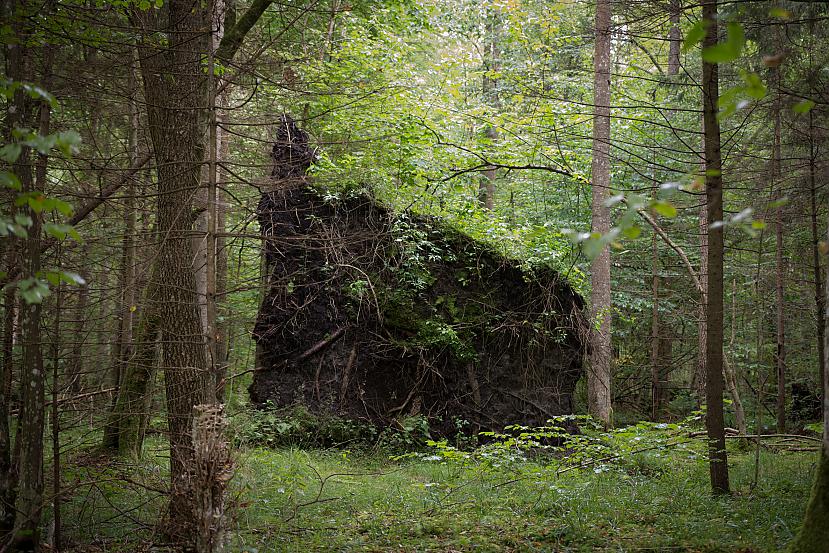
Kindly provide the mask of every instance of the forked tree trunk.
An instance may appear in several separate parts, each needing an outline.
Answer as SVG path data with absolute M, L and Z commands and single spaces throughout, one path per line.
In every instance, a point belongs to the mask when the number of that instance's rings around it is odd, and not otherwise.
M 711 224 L 723 220 L 723 187 L 719 121 L 717 117 L 718 85 L 718 67 L 716 63 L 703 62 L 702 87 L 703 85 L 707 216 L 709 224 L 708 231 L 708 272 L 706 318 L 707 328 L 706 359 L 706 426 L 708 442 L 711 485 L 714 493 L 729 493 L 729 484 L 724 425 L 723 398 L 723 227 Z M 703 17 L 708 25 L 703 43 L 704 47 L 713 47 L 718 41 L 717 4 L 716 0 L 709 0 L 703 3 Z
M 610 93 L 611 67 L 611 0 L 597 0 L 595 24 L 594 83 L 594 103 L 595 115 L 593 124 L 592 169 L 592 232 L 606 235 L 610 230 L 610 209 L 605 203 L 610 191 Z M 608 427 L 611 423 L 611 371 L 612 359 L 611 336 L 611 293 L 609 248 L 605 246 L 593 261 L 591 267 L 591 349 L 588 373 L 588 408 L 590 413 Z
M 191 239 L 193 213 L 193 196 L 200 186 L 200 168 L 205 159 L 204 139 L 208 126 L 208 80 L 202 61 L 212 49 L 210 43 L 213 3 L 195 4 L 186 0 L 169 0 L 164 21 L 153 11 L 133 10 L 131 15 L 140 27 L 139 54 L 151 138 L 157 163 L 158 181 L 158 203 L 156 224 L 160 242 L 155 278 L 157 289 L 154 299 L 163 306 L 158 313 L 163 352 L 171 458 L 171 491 L 168 532 L 174 539 L 192 547 L 198 543 L 197 495 L 194 485 L 193 406 L 215 402 L 213 376 L 209 371 L 203 323 L 199 313 L 195 274 L 192 267 L 193 251 Z M 232 28 L 227 29 L 215 56 L 224 61 L 230 60 L 248 32 L 269 5 L 270 0 L 256 0 Z
M 154 278 L 156 294 L 151 301 L 164 306 L 158 313 L 163 350 L 171 458 L 170 463 L 171 491 L 168 532 L 174 540 L 187 544 L 196 543 L 195 508 L 195 492 L 192 487 L 193 460 L 192 427 L 192 406 L 211 402 L 202 322 L 199 315 L 195 276 L 191 264 L 193 252 L 190 236 L 192 228 L 193 195 L 200 185 L 200 167 L 204 159 L 204 109 L 207 97 L 205 76 L 201 68 L 201 57 L 206 50 L 209 22 L 207 9 L 182 0 L 171 0 L 168 5 L 169 13 L 165 41 L 161 42 L 153 32 L 159 26 L 153 12 L 134 12 L 144 34 L 140 41 L 139 55 L 152 142 L 157 163 L 158 185 L 157 229 L 160 245 Z

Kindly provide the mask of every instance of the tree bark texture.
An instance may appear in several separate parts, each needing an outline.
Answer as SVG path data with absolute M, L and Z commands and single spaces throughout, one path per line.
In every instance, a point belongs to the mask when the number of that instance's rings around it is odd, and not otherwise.
M 193 450 L 191 431 L 193 406 L 212 401 L 202 325 L 196 292 L 196 281 L 191 261 L 194 256 L 190 236 L 194 195 L 200 186 L 200 168 L 204 158 L 204 109 L 207 101 L 206 79 L 201 66 L 201 57 L 206 50 L 210 17 L 206 8 L 184 0 L 170 0 L 165 45 L 151 35 L 157 22 L 146 12 L 134 12 L 134 17 L 142 23 L 142 35 L 139 50 L 150 134 L 157 163 L 158 179 L 158 201 L 156 225 L 160 243 L 154 281 L 157 287 L 153 301 L 164 306 L 158 314 L 162 342 L 171 456 L 171 494 L 168 531 L 172 538 L 185 544 L 195 544 L 195 492 L 192 488 Z
M 126 361 L 125 371 L 116 402 L 109 416 L 104 437 L 104 447 L 125 456 L 140 457 L 143 444 L 143 420 L 149 417 L 149 402 L 148 394 L 152 389 L 151 382 L 155 375 L 160 319 L 160 306 L 157 301 L 158 291 L 155 275 L 151 274 L 143 302 L 132 354 Z
M 719 121 L 717 117 L 718 84 L 718 65 L 713 63 L 703 62 L 702 84 L 703 88 L 706 173 L 706 190 L 708 229 L 708 273 L 706 315 L 707 332 L 706 349 L 706 427 L 709 444 L 709 460 L 711 484 L 714 493 L 729 493 L 729 484 L 724 425 L 723 400 L 723 258 L 724 246 L 722 225 L 713 225 L 723 220 L 723 184 Z M 709 23 L 702 46 L 711 47 L 717 43 L 717 15 L 718 7 L 716 1 L 705 1 L 703 5 L 703 18 Z
M 610 209 L 604 204 L 610 193 L 610 91 L 611 69 L 611 0 L 598 0 L 596 4 L 594 65 L 594 105 L 592 175 L 592 232 L 606 235 L 610 230 Z M 611 425 L 611 368 L 612 364 L 611 325 L 612 315 L 609 247 L 605 246 L 593 261 L 591 267 L 591 340 L 591 349 L 588 373 L 588 408 L 590 413 L 605 425 Z
M 785 332 L 784 280 L 783 237 L 783 217 L 782 206 L 778 206 L 776 210 L 775 233 L 776 237 L 775 274 L 776 308 L 776 352 L 777 394 L 776 409 L 778 433 L 785 433 L 786 425 L 786 355 Z M 781 186 L 781 111 L 780 72 L 778 68 L 774 70 L 777 91 L 774 106 L 774 138 L 772 168 L 772 185 L 775 189 L 774 194 L 777 199 L 782 198 L 779 190 Z
M 816 179 L 816 161 L 813 114 L 810 110 L 809 119 L 809 137 L 810 153 L 809 172 L 810 194 L 810 211 L 812 242 L 813 266 L 817 328 L 818 364 L 818 382 L 823 382 L 826 369 L 826 365 L 824 312 L 826 308 L 821 267 L 820 252 L 820 240 L 818 230 L 818 217 Z M 821 387 L 821 398 L 824 399 L 823 391 Z
M 215 402 L 215 391 L 206 353 L 205 330 L 200 317 L 195 275 L 192 264 L 194 253 L 191 241 L 194 196 L 201 186 L 201 167 L 205 160 L 205 138 L 208 128 L 208 79 L 202 62 L 212 49 L 211 41 L 214 3 L 194 4 L 187 0 L 169 0 L 164 21 L 153 11 L 132 10 L 132 17 L 140 29 L 139 55 L 149 127 L 158 173 L 158 203 L 156 225 L 160 243 L 155 275 L 157 290 L 154 298 L 162 308 L 157 311 L 162 344 L 171 455 L 171 490 L 169 534 L 189 548 L 198 544 L 197 495 L 193 487 L 194 462 L 192 436 L 193 406 Z M 272 0 L 256 0 L 233 26 L 227 30 L 216 51 L 216 59 L 230 61 L 248 32 L 270 4 Z
M 15 507 L 17 488 L 17 467 L 12 455 L 12 444 L 9 421 L 14 364 L 14 347 L 18 334 L 19 300 L 15 290 L 10 287 L 4 294 L 4 322 L 2 379 L 0 383 L 0 460 L 0 550 L 11 539 L 16 516 Z M 20 90 L 8 104 L 4 134 L 5 140 L 11 141 L 12 131 L 16 126 L 25 126 L 31 124 L 27 119 L 28 102 L 24 93 Z M 25 71 L 24 64 L 23 40 L 20 44 L 14 43 L 5 45 L 6 75 L 13 80 L 22 80 Z M 27 245 L 20 240 L 10 237 L 5 240 L 5 269 L 9 272 L 20 265 L 19 250 Z M 4 19 L 10 20 L 14 11 L 14 3 L 2 3 Z M 31 187 L 31 166 L 22 174 L 17 176 L 28 178 L 28 186 Z M 13 205 L 13 199 L 9 197 L 9 203 Z
M 659 291 L 660 279 L 658 271 L 658 256 L 659 252 L 656 237 L 656 232 L 652 239 L 652 304 L 651 345 L 651 375 L 652 409 L 651 417 L 655 422 L 659 418 L 663 405 L 662 376 L 660 349 Z
M 669 42 L 669 51 L 667 73 L 670 77 L 679 74 L 680 63 L 681 43 L 680 15 L 681 17 L 681 4 L 680 0 L 670 0 L 670 28 L 668 36 Z

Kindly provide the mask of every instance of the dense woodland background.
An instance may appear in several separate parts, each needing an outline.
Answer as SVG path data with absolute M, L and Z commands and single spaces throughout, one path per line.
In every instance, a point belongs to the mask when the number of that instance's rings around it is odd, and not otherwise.
M 824 358 L 829 52 L 826 2 L 766 1 L 688 3 L 681 0 L 499 1 L 436 0 L 158 1 L 3 0 L 3 50 L 0 245 L 2 249 L 2 377 L 0 393 L 0 550 L 140 551 L 172 543 L 201 551 L 288 550 L 466 550 L 478 543 L 496 550 L 592 550 L 643 547 L 823 550 L 828 527 L 829 445 L 822 441 Z M 345 445 L 308 414 L 253 410 L 246 391 L 258 362 L 252 332 L 265 291 L 262 238 L 255 214 L 262 192 L 274 188 L 272 151 L 287 113 L 311 137 L 315 157 L 306 178 L 326 202 L 369 196 L 398 217 L 432 216 L 529 270 L 556 270 L 587 300 L 591 340 L 570 423 L 476 439 L 462 424 L 448 442 L 429 435 L 429 420 L 403 418 L 393 430 L 352 431 Z M 683 516 L 653 502 L 653 517 L 641 515 L 648 500 L 688 495 L 698 498 Z M 519 529 L 520 509 L 480 522 L 514 499 L 538 517 L 538 528 Z M 428 238 L 410 233 L 402 247 L 414 261 L 434 255 Z M 634 519 L 633 540 L 614 545 L 611 529 Z M 819 478 L 805 531 L 796 541 L 812 479 Z M 539 447 L 573 453 L 541 462 L 530 452 Z M 711 200 L 721 179 L 723 216 L 711 218 Z M 630 478 L 649 488 L 640 498 L 626 495 Z M 530 500 L 536 478 L 555 496 Z M 577 513 L 609 495 L 622 503 Z M 374 492 L 358 482 L 364 477 L 389 483 Z M 559 434 L 559 425 L 583 427 L 579 438 Z M 380 512 L 407 513 L 400 521 L 373 517 Z M 733 484 L 723 461 L 727 433 Z M 422 464 L 430 455 L 442 459 L 437 470 Z M 735 491 L 733 503 L 709 493 Z

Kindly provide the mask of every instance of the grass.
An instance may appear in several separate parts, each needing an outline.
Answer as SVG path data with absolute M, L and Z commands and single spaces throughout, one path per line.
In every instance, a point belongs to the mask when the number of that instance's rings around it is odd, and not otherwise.
M 802 517 L 817 456 L 813 453 L 761 451 L 759 483 L 753 487 L 754 452 L 733 444 L 729 452 L 733 495 L 713 498 L 708 489 L 708 471 L 700 439 L 688 439 L 685 430 L 636 427 L 599 437 L 607 451 L 620 452 L 618 458 L 608 459 L 600 452 L 588 449 L 566 456 L 516 452 L 516 448 L 485 446 L 472 455 L 441 446 L 397 459 L 377 451 L 242 448 L 239 452 L 232 490 L 232 540 L 229 552 L 306 552 L 365 551 L 369 552 L 548 551 L 643 551 L 746 552 L 773 551 L 785 546 L 794 536 Z M 163 497 L 151 489 L 165 482 L 164 459 L 160 457 L 131 469 L 133 487 L 115 484 L 123 470 L 95 463 L 75 463 L 69 475 L 79 481 L 112 481 L 112 485 L 76 486 L 66 519 L 79 522 L 74 531 L 77 542 L 98 542 L 98 551 L 135 551 L 152 540 L 151 529 L 163 507 Z
M 238 477 L 244 503 L 238 517 L 235 550 L 282 551 L 614 551 L 643 550 L 720 551 L 773 551 L 792 539 L 805 506 L 813 458 L 803 454 L 761 454 L 762 480 L 752 491 L 753 458 L 747 454 L 733 454 L 732 476 L 735 492 L 731 497 L 712 498 L 708 492 L 707 467 L 695 461 L 680 462 L 672 455 L 657 475 L 607 469 L 597 474 L 594 470 L 573 471 L 556 477 L 554 466 L 531 462 L 499 472 L 457 467 L 448 462 L 419 460 L 400 463 L 380 463 L 376 458 L 344 457 L 333 452 L 289 450 L 271 451 L 256 450 L 247 453 Z M 320 480 L 337 472 L 351 475 L 329 477 L 320 493 Z

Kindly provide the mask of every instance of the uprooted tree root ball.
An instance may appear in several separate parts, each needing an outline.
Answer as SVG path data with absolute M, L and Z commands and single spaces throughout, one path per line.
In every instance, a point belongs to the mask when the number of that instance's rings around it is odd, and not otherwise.
M 529 269 L 433 218 L 394 213 L 366 195 L 337 199 L 324 198 L 302 176 L 313 158 L 304 133 L 285 117 L 273 154 L 275 164 L 271 189 L 264 191 L 257 210 L 264 241 L 267 272 L 266 292 L 253 333 L 257 343 L 257 366 L 250 392 L 253 403 L 284 407 L 298 403 L 319 414 L 334 414 L 386 425 L 406 416 L 426 416 L 439 432 L 451 433 L 457 420 L 468 421 L 473 428 L 500 428 L 509 424 L 542 425 L 548 417 L 572 412 L 572 392 L 582 372 L 585 324 L 582 299 L 562 276 L 548 268 Z

